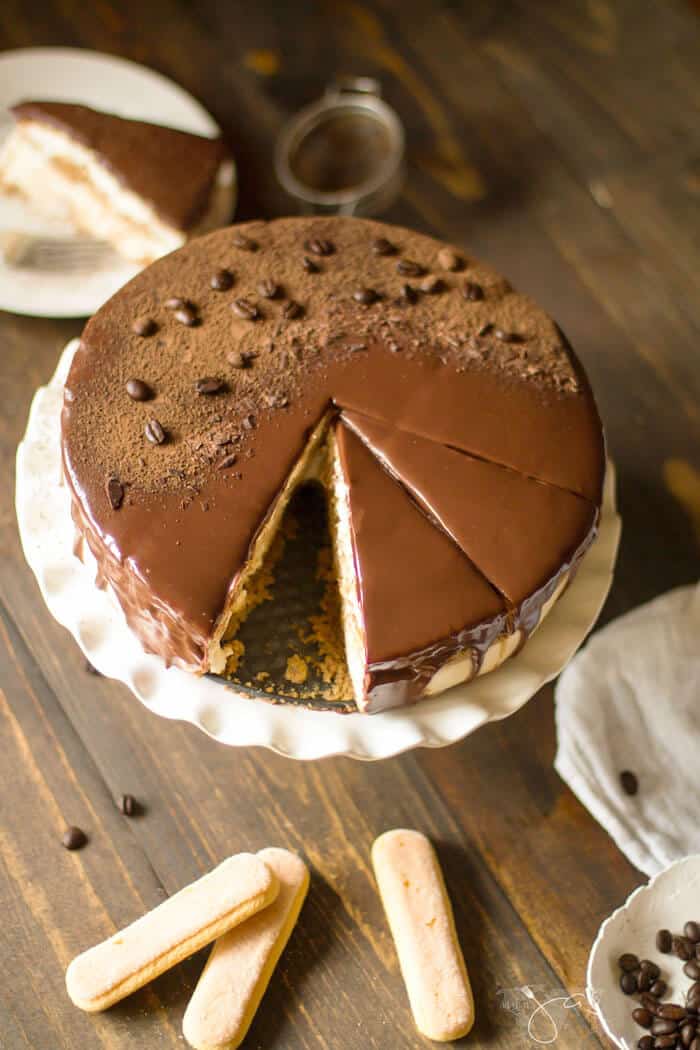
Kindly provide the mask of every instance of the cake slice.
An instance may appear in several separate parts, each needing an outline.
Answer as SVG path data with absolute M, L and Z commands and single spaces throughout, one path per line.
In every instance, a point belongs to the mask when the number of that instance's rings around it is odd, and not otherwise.
M 551 595 L 595 537 L 598 509 L 589 501 L 573 493 L 393 427 L 353 412 L 344 412 L 342 419 L 407 489 L 426 513 L 445 530 L 499 591 L 526 616 L 528 603 L 534 599 L 538 607 Z
M 0 184 L 5 191 L 19 193 L 33 208 L 52 218 L 66 219 L 98 240 L 109 241 L 121 255 L 144 265 L 182 245 L 189 237 L 221 225 L 229 218 L 231 166 L 223 142 L 158 125 L 127 119 L 76 104 L 46 101 L 24 101 L 11 108 L 16 123 L 0 155 Z
M 413 701 L 429 692 L 434 675 L 452 655 L 460 661 L 458 681 L 478 673 L 481 658 L 501 635 L 508 632 L 508 608 L 506 602 L 445 532 L 428 519 L 398 482 L 394 480 L 355 433 L 340 421 L 331 434 L 332 478 L 330 493 L 337 569 L 343 609 L 346 656 L 358 708 L 367 712 Z M 411 677 L 405 677 L 405 666 L 411 666 Z

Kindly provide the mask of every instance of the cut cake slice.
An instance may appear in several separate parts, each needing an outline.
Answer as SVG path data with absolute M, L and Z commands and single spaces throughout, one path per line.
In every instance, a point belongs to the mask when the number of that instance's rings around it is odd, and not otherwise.
M 223 142 L 162 126 L 124 118 L 72 103 L 27 100 L 11 107 L 16 123 L 0 154 L 0 186 L 25 198 L 33 208 L 52 218 L 66 219 L 98 240 L 109 241 L 122 256 L 145 264 L 181 246 L 187 238 L 223 224 L 228 216 L 232 170 Z

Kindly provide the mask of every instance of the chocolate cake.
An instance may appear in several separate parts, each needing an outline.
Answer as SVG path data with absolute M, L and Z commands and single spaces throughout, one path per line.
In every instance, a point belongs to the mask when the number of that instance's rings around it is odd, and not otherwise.
M 407 703 L 493 669 L 527 641 L 562 592 L 597 533 L 605 459 L 601 422 L 584 372 L 555 322 L 490 268 L 433 238 L 375 222 L 335 217 L 275 220 L 219 230 L 156 262 L 117 293 L 87 324 L 67 380 L 62 424 L 64 466 L 77 527 L 145 648 L 188 671 L 226 673 L 255 580 L 293 492 L 305 480 L 319 479 L 327 490 L 349 672 L 358 709 L 369 712 Z
M 35 207 L 53 217 L 65 217 L 96 238 L 110 241 L 121 254 L 144 264 L 182 245 L 187 238 L 227 221 L 230 196 L 218 184 L 226 175 L 227 153 L 221 139 L 212 139 L 149 123 L 128 119 L 75 104 L 45 101 L 24 101 L 11 108 L 16 124 L 0 155 L 0 182 L 6 190 L 20 193 Z

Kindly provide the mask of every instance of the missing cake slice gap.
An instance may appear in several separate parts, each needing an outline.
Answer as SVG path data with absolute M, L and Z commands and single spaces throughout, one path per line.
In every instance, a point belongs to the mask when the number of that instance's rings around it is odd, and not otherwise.
M 210 669 L 217 674 L 253 694 L 267 699 L 341 711 L 354 710 L 353 692 L 347 672 L 338 590 L 327 514 L 327 438 L 331 417 L 330 409 L 314 430 L 256 536 L 246 565 L 234 582 L 210 650 Z

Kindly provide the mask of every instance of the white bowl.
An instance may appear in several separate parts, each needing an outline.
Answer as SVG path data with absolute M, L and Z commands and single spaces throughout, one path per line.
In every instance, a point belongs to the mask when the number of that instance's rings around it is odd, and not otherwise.
M 17 459 L 16 506 L 22 546 L 50 612 L 67 628 L 92 664 L 104 675 L 123 681 L 150 710 L 165 717 L 189 721 L 225 745 L 263 745 L 291 758 L 311 759 L 340 754 L 367 760 L 389 757 L 418 746 L 439 747 L 455 743 L 487 722 L 513 714 L 566 665 L 594 625 L 609 590 L 622 526 L 614 506 L 614 468 L 608 467 L 600 533 L 573 580 L 543 624 L 522 650 L 496 671 L 413 706 L 372 715 L 333 713 L 287 705 L 274 705 L 239 693 L 214 680 L 166 667 L 160 658 L 146 653 L 128 627 L 113 593 L 96 588 L 94 563 L 82 563 L 73 553 L 75 536 L 67 487 L 61 482 L 60 421 L 64 382 L 78 340 L 67 345 L 50 385 L 37 390 Z
M 655 947 L 656 932 L 663 927 L 679 935 L 688 920 L 700 921 L 700 853 L 675 862 L 632 893 L 624 905 L 613 913 L 601 926 L 591 951 L 587 971 L 587 997 L 597 1013 L 604 1030 L 618 1048 L 633 1050 L 645 1031 L 634 1022 L 631 1015 L 637 1004 L 634 997 L 625 996 L 620 989 L 620 972 L 617 961 L 623 953 L 630 952 L 658 963 L 670 990 L 664 998 L 682 1003 L 685 992 L 692 982 L 682 972 L 683 963 L 674 956 L 661 954 Z

